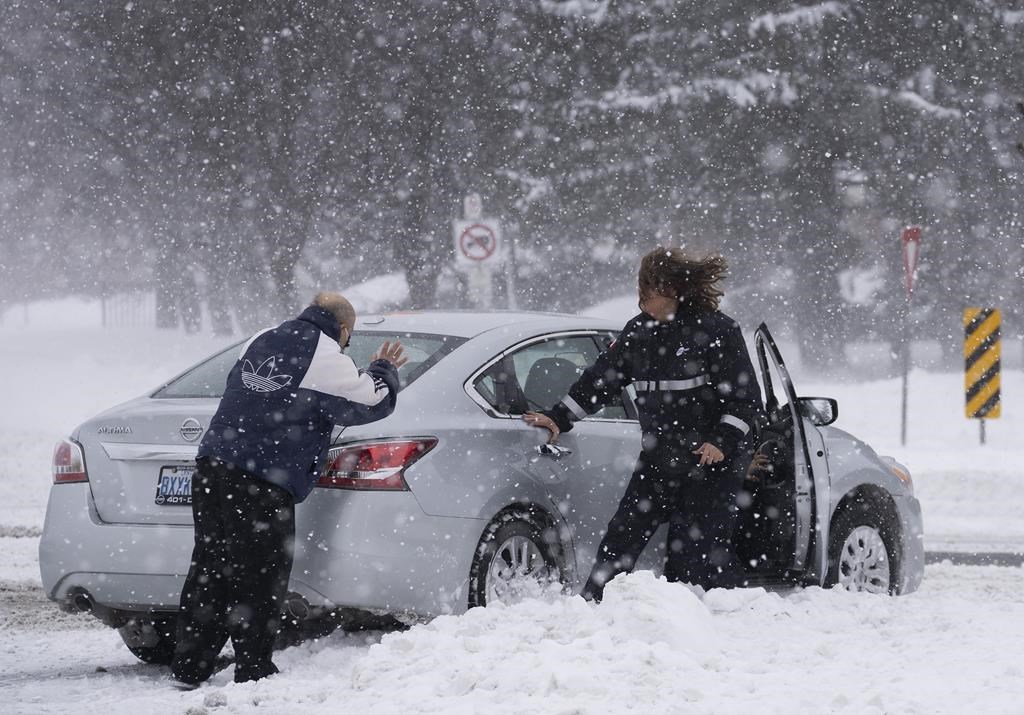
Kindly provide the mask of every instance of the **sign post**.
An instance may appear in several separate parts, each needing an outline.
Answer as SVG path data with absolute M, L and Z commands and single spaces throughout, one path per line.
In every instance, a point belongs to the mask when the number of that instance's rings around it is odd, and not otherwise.
M 464 219 L 468 221 L 478 221 L 482 216 L 482 200 L 479 193 L 474 192 L 465 196 L 463 201 L 464 215 Z
M 464 198 L 464 220 L 453 220 L 453 236 L 456 260 L 456 268 L 465 272 L 468 278 L 469 290 L 475 304 L 480 308 L 489 309 L 493 306 L 493 269 L 503 261 L 502 235 L 500 222 L 493 218 L 487 218 L 482 216 L 482 203 L 478 194 L 473 193 Z
M 980 427 L 980 444 L 985 445 L 985 418 L 1000 418 L 1001 412 L 1000 375 L 1001 353 L 1000 329 L 1001 323 L 1000 310 L 992 308 L 969 308 L 964 310 L 963 319 L 965 333 L 964 344 L 965 372 L 965 411 L 967 418 L 978 418 Z
M 906 303 L 902 312 L 902 396 L 901 419 L 901 445 L 906 446 L 908 399 L 908 384 L 911 361 L 911 340 L 909 320 L 911 300 L 913 291 L 916 268 L 920 251 L 921 229 L 918 225 L 906 227 L 902 233 L 901 238 L 905 279 Z

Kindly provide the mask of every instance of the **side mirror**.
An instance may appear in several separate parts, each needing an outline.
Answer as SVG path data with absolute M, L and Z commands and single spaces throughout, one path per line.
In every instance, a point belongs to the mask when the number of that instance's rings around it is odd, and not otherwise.
M 801 397 L 796 400 L 799 415 L 808 419 L 816 426 L 824 426 L 835 422 L 838 416 L 838 403 L 834 398 L 813 397 Z

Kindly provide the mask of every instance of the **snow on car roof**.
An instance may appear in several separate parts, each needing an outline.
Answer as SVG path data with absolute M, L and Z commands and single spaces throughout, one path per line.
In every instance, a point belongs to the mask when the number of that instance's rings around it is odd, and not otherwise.
M 433 333 L 470 338 L 490 330 L 510 325 L 532 326 L 557 329 L 563 327 L 620 328 L 619 324 L 604 319 L 568 314 L 522 311 L 403 311 L 398 312 L 360 316 L 356 323 L 356 331 L 385 331 Z

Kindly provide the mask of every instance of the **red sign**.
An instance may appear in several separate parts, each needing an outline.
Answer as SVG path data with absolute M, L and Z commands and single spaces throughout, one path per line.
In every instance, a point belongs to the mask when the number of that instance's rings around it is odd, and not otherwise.
M 920 250 L 921 232 L 920 226 L 909 226 L 904 229 L 902 233 L 901 240 L 903 252 L 903 258 L 905 273 L 905 282 L 908 301 L 913 291 L 915 273 Z
M 464 256 L 473 261 L 484 261 L 493 255 L 498 245 L 497 237 L 494 232 L 489 226 L 479 223 L 475 223 L 465 228 L 460 235 L 458 241 L 459 249 Z

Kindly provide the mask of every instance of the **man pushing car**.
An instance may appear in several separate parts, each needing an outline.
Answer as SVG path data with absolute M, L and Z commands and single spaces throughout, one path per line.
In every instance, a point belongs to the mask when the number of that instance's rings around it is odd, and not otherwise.
M 354 328 L 357 313 L 341 294 L 321 292 L 298 317 L 257 334 L 244 347 L 228 378 L 223 397 L 199 448 L 192 492 L 195 541 L 191 564 L 181 596 L 172 673 L 177 680 L 193 686 L 211 677 L 217 656 L 230 636 L 235 653 L 235 682 L 259 680 L 278 671 L 271 658 L 292 565 L 294 534 L 294 505 L 307 497 L 324 467 L 334 426 L 368 423 L 388 416 L 397 404 L 398 370 L 406 361 L 401 344 L 384 342 L 364 372 L 344 353 Z

